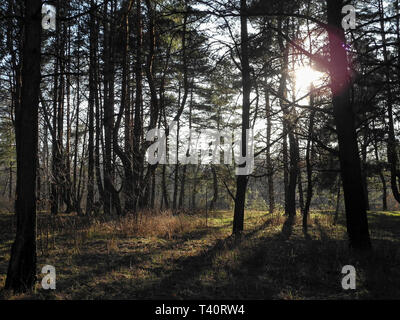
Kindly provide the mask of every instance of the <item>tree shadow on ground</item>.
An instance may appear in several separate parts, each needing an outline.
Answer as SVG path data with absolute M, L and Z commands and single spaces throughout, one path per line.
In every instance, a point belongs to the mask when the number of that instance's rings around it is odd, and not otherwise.
M 372 213 L 371 211 L 368 215 L 368 220 L 372 235 L 379 237 L 392 237 L 396 239 L 400 239 L 400 214 L 394 214 L 390 215 L 390 211 L 385 214 L 379 213 Z
M 162 278 L 167 271 L 169 266 L 153 263 L 153 257 L 162 256 L 169 250 L 184 248 L 188 241 L 194 241 L 203 239 L 206 236 L 214 229 L 220 229 L 220 227 L 207 227 L 185 233 L 178 237 L 157 243 L 157 247 L 145 252 L 144 253 L 142 245 L 135 248 L 127 248 L 129 252 L 124 252 L 119 248 L 110 252 L 106 251 L 106 243 L 98 240 L 97 243 L 102 248 L 94 248 L 92 242 L 91 247 L 92 251 L 76 254 L 71 257 L 70 267 L 78 270 L 78 274 L 69 270 L 68 262 L 60 261 L 62 265 L 59 272 L 65 276 L 58 281 L 57 285 L 61 290 L 70 291 L 74 299 L 86 298 L 85 293 L 89 294 L 86 289 L 81 293 L 73 288 L 76 287 L 82 287 L 91 288 L 91 292 L 101 291 L 102 289 L 106 289 L 112 292 L 110 285 L 107 281 L 109 280 L 109 275 L 116 271 L 123 269 L 135 272 L 149 272 L 154 276 Z M 128 292 L 131 298 L 135 298 L 137 289 L 133 284 L 131 288 Z M 135 245 L 139 239 L 130 239 L 127 244 Z M 115 284 L 115 294 L 121 294 L 118 284 Z M 92 288 L 97 286 L 97 281 L 101 283 L 98 287 L 99 290 Z M 66 258 L 64 255 L 57 257 L 61 260 Z M 47 261 L 45 257 L 40 260 Z M 107 299 L 108 295 L 101 298 Z M 169 260 L 173 261 L 173 257 Z
M 96 250 L 76 255 L 72 258 L 71 267 L 78 268 L 78 273 L 68 270 L 68 264 L 64 264 L 62 271 L 64 275 L 57 283 L 57 287 L 70 298 L 75 299 L 242 299 L 360 299 L 395 299 L 400 297 L 400 253 L 398 249 L 399 239 L 387 240 L 374 240 L 374 253 L 365 257 L 357 257 L 348 248 L 347 240 L 334 240 L 326 227 L 317 220 L 310 228 L 310 233 L 319 235 L 321 239 L 315 240 L 308 240 L 302 237 L 301 226 L 295 223 L 295 219 L 286 219 L 280 232 L 267 232 L 273 220 L 269 219 L 262 224 L 244 233 L 240 243 L 230 236 L 218 239 L 214 242 L 201 242 L 202 251 L 190 251 L 189 240 L 201 240 L 221 228 L 208 227 L 190 231 L 172 239 L 160 243 L 144 252 L 143 247 L 129 248 L 125 251 L 119 248 L 114 252 L 105 251 L 103 242 L 103 251 Z M 341 286 L 342 267 L 349 264 L 354 265 L 357 271 L 357 290 L 344 291 Z M 380 218 L 371 225 L 382 229 L 390 221 Z M 174 255 L 165 257 L 171 250 L 189 250 L 178 257 Z M 128 246 L 137 246 L 137 238 L 123 243 Z M 165 259 L 153 259 L 161 256 Z
M 288 215 L 283 225 L 281 233 L 281 237 L 284 241 L 289 239 L 293 231 L 293 227 L 296 219 L 296 216 L 290 215 Z

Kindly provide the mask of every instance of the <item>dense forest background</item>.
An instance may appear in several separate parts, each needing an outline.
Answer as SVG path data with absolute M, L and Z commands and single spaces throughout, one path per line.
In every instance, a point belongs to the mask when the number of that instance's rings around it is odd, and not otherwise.
M 0 209 L 4 212 L 16 212 L 16 238 L 10 258 L 6 287 L 24 291 L 36 281 L 36 241 L 43 236 L 40 221 L 41 216 L 51 219 L 68 216 L 94 220 L 101 216 L 114 221 L 129 215 L 136 226 L 145 218 L 167 212 L 173 216 L 205 217 L 212 222 L 214 212 L 229 212 L 232 219 L 231 232 L 239 238 L 245 230 L 246 212 L 260 211 L 272 216 L 275 212 L 284 214 L 283 229 L 291 227 L 298 216 L 303 234 L 307 239 L 311 213 L 325 213 L 332 217 L 332 225 L 343 222 L 351 249 L 371 250 L 367 211 L 400 211 L 399 119 L 400 93 L 400 19 L 398 0 L 345 1 L 337 0 L 318 1 L 152 0 L 29 1 L 5 0 L 0 3 Z M 244 163 L 209 163 L 203 153 L 198 159 L 199 164 L 186 164 L 181 160 L 172 164 L 148 163 L 148 149 L 154 143 L 164 144 L 167 160 L 181 156 L 198 156 L 194 144 L 197 134 L 210 129 L 238 133 L 244 154 L 246 128 L 254 131 L 254 170 L 246 175 L 235 175 L 235 170 Z M 343 6 L 354 5 L 356 12 L 356 27 L 343 30 Z M 56 7 L 55 28 L 43 28 L 43 15 L 51 13 L 51 6 Z M 156 140 L 146 139 L 148 132 L 156 129 L 160 134 Z M 211 152 L 215 147 L 215 140 L 204 147 Z M 178 124 L 174 133 L 170 132 L 170 123 Z

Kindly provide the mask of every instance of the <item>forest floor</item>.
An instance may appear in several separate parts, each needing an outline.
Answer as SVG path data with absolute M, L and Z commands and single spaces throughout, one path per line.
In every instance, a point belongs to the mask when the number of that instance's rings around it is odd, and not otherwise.
M 258 299 L 400 299 L 400 212 L 370 212 L 368 217 L 374 251 L 366 257 L 349 252 L 343 219 L 339 219 L 338 225 L 332 226 L 333 216 L 327 212 L 312 212 L 309 221 L 309 239 L 303 236 L 300 216 L 291 229 L 284 223 L 286 218 L 278 213 L 274 215 L 258 211 L 246 211 L 245 231 L 241 241 L 235 241 L 231 238 L 232 212 L 218 211 L 209 214 L 206 220 L 205 214 L 174 216 L 168 213 L 154 216 L 145 214 L 139 218 L 138 224 L 132 216 L 116 219 L 93 218 L 64 215 L 53 217 L 46 214 L 38 214 L 38 272 L 46 264 L 55 266 L 57 279 L 56 290 L 41 290 L 41 275 L 34 293 L 14 295 L 0 290 L 0 299 Z M 0 217 L 0 288 L 4 286 L 10 250 L 15 232 L 15 215 L 2 213 Z M 343 290 L 341 284 L 344 275 L 340 272 L 345 265 L 354 265 L 357 272 L 357 290 Z

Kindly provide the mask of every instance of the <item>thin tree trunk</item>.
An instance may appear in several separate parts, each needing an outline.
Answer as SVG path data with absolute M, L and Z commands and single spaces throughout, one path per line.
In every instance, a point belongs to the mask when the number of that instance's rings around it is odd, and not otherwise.
M 133 146 L 133 182 L 135 185 L 133 195 L 133 210 L 136 215 L 136 208 L 137 202 L 140 192 L 140 177 L 143 166 L 143 158 L 141 154 L 141 140 L 143 128 L 142 114 L 143 104 L 143 87 L 142 83 L 143 79 L 142 72 L 142 52 L 143 38 L 142 19 L 141 0 L 137 0 L 136 5 L 136 72 L 135 76 L 136 80 L 136 98 L 134 112 Z
M 248 148 L 247 147 L 247 130 L 250 129 L 250 104 L 251 82 L 250 76 L 249 53 L 249 46 L 248 48 L 249 41 L 248 36 L 247 17 L 243 14 L 246 12 L 247 8 L 246 0 L 241 0 L 240 5 L 241 19 L 241 43 L 240 47 L 241 51 L 241 64 L 243 95 L 242 118 L 241 148 L 240 153 L 243 157 L 247 157 Z M 236 190 L 234 214 L 233 227 L 233 235 L 241 235 L 244 227 L 244 217 L 245 201 L 248 179 L 248 175 L 243 174 L 237 175 L 236 186 Z M 246 162 L 238 167 L 243 168 L 248 164 Z
M 398 184 L 400 180 L 400 173 L 397 168 L 398 164 L 397 144 L 394 125 L 393 108 L 393 94 L 391 89 L 390 80 L 390 69 L 388 61 L 388 55 L 386 41 L 386 35 L 384 22 L 383 5 L 383 1 L 379 0 L 379 7 L 381 31 L 381 35 L 383 47 L 383 54 L 385 69 L 385 75 L 387 98 L 388 126 L 387 152 L 387 156 L 389 163 L 390 167 L 391 181 L 391 187 L 393 195 L 396 201 L 400 203 L 400 193 Z
M 298 169 L 298 154 L 296 140 L 294 135 L 295 125 L 293 117 L 293 111 L 289 110 L 287 106 L 287 89 L 288 67 L 288 47 L 283 45 L 283 36 L 278 35 L 279 46 L 281 51 L 284 52 L 282 63 L 281 76 L 279 90 L 280 102 L 283 113 L 283 123 L 284 137 L 283 150 L 284 172 L 285 198 L 285 214 L 291 217 L 296 216 L 296 189 Z M 278 29 L 282 31 L 282 21 L 281 18 L 278 22 Z M 289 155 L 288 150 L 286 135 L 287 135 L 289 142 Z M 285 25 L 285 32 L 287 35 L 288 28 L 288 24 Z
M 123 28 L 124 44 L 123 42 L 122 75 L 121 112 L 122 110 L 125 114 L 125 154 L 120 154 L 120 156 L 123 161 L 125 175 L 124 188 L 124 194 L 125 201 L 124 214 L 131 213 L 134 211 L 134 182 L 132 162 L 132 149 L 133 145 L 132 134 L 132 118 L 130 94 L 129 80 L 130 76 L 130 64 L 129 59 L 130 45 L 129 38 L 130 34 L 129 21 L 129 15 L 133 5 L 133 0 L 128 0 L 126 3 L 126 10 Z M 119 150 L 118 146 L 115 151 Z M 117 141 L 113 142 L 117 144 Z
M 114 170 L 112 165 L 113 155 L 112 148 L 114 140 L 114 106 L 115 98 L 114 93 L 115 71 L 113 38 L 112 38 L 115 31 L 115 25 L 107 21 L 106 20 L 104 30 L 105 35 L 104 38 L 104 61 L 104 71 L 105 72 L 104 79 L 104 129 L 105 140 L 104 167 L 103 173 L 104 177 L 104 214 L 112 214 L 114 208 L 117 215 L 122 214 L 118 192 L 114 189 Z M 111 1 L 111 14 L 113 14 L 115 10 L 115 5 L 114 1 Z M 107 8 L 105 5 L 104 15 L 107 16 Z
M 219 192 L 218 185 L 217 173 L 214 165 L 211 165 L 211 170 L 213 178 L 213 197 L 210 203 L 210 208 L 209 206 L 210 211 L 211 211 L 215 210 L 215 206 L 218 199 Z
M 383 211 L 387 211 L 388 207 L 387 206 L 387 187 L 386 182 L 383 171 L 383 167 L 381 163 L 378 151 L 379 151 L 377 139 L 376 137 L 374 140 L 374 149 L 375 157 L 378 169 L 378 174 L 381 181 L 382 187 L 382 209 Z M 375 125 L 373 121 L 373 129 L 375 132 Z
M 302 223 L 303 233 L 307 236 L 308 228 L 308 218 L 311 202 L 313 195 L 312 167 L 311 159 L 313 154 L 313 142 L 312 142 L 314 127 L 315 115 L 315 111 L 312 111 L 310 115 L 309 125 L 308 132 L 308 137 L 306 151 L 306 159 L 307 181 L 307 188 L 306 199 L 303 212 L 303 218 Z M 310 100 L 310 105 L 313 106 L 314 104 L 314 97 L 312 93 Z M 313 90 L 313 87 L 310 88 Z
M 367 152 L 368 144 L 367 146 L 368 140 L 368 135 L 367 137 L 368 128 L 364 128 L 364 132 L 363 141 L 361 148 L 361 156 L 362 154 L 361 164 L 362 180 L 365 196 L 365 200 L 366 210 L 370 210 L 369 198 L 368 189 L 368 182 L 367 161 Z
M 337 192 L 336 203 L 336 207 L 335 211 L 334 220 L 333 224 L 336 225 L 338 221 L 339 215 L 340 203 L 341 185 L 341 179 L 339 176 L 338 181 Z
M 268 192 L 269 210 L 269 214 L 273 213 L 275 209 L 274 186 L 274 172 L 271 157 L 271 144 L 272 122 L 272 116 L 271 107 L 268 89 L 265 89 L 266 116 L 267 122 L 267 138 L 266 157 L 266 161 L 268 176 Z
M 95 182 L 94 169 L 94 117 L 96 82 L 95 75 L 96 53 L 97 47 L 96 40 L 96 36 L 95 17 L 94 12 L 91 12 L 90 17 L 90 39 L 90 43 L 89 78 L 89 93 L 88 110 L 89 124 L 88 131 L 89 129 L 88 153 L 88 171 L 87 190 L 86 213 L 88 215 L 92 214 L 94 199 L 94 184 Z M 94 10 L 94 0 L 91 0 L 90 5 L 92 10 Z
M 58 77 L 59 69 L 59 58 L 57 55 L 54 70 L 54 78 L 53 101 L 53 119 L 52 124 L 53 128 L 52 143 L 52 172 L 51 191 L 51 195 L 50 199 L 51 203 L 51 214 L 55 215 L 58 214 L 59 206 L 59 177 L 58 179 L 60 169 L 59 164 L 60 153 L 57 138 L 57 125 L 58 110 L 57 106 L 59 85 L 59 75 Z M 60 48 L 59 34 L 57 31 L 56 36 L 56 51 L 59 56 Z M 59 31 L 60 25 L 59 19 L 57 19 L 56 27 Z

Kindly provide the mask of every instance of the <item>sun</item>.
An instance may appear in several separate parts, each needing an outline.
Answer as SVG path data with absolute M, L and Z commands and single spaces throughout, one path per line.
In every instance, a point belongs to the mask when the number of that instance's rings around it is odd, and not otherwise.
M 323 76 L 324 76 L 323 73 L 319 72 L 308 66 L 301 66 L 295 70 L 295 76 L 296 86 L 297 90 L 304 91 L 309 91 L 311 85 L 317 86 L 322 80 Z

